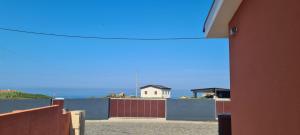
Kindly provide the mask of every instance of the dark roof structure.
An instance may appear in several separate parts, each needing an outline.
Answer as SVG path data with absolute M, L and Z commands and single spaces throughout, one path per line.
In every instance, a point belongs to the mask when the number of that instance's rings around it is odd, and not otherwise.
M 152 87 L 160 89 L 171 90 L 171 88 L 160 85 L 147 85 L 139 88 L 142 89 L 149 87 Z
M 201 88 L 199 89 L 193 89 L 190 91 L 195 92 L 210 92 L 223 91 L 230 91 L 230 89 L 222 88 Z

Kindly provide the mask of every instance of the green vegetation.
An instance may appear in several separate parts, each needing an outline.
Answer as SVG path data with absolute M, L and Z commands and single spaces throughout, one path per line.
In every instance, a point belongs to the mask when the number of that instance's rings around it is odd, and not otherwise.
M 118 94 L 113 93 L 106 96 L 106 97 L 111 98 L 124 98 L 128 96 L 124 95 L 126 94 L 122 92 Z
M 0 99 L 47 99 L 51 98 L 50 96 L 39 94 L 34 94 L 26 93 L 18 91 L 14 91 L 10 92 L 0 92 Z

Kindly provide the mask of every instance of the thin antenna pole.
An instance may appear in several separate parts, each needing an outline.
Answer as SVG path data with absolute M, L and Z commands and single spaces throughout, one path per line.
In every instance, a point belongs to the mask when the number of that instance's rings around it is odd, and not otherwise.
M 136 71 L 135 80 L 136 84 L 136 88 L 135 95 L 137 99 L 138 96 L 138 73 Z

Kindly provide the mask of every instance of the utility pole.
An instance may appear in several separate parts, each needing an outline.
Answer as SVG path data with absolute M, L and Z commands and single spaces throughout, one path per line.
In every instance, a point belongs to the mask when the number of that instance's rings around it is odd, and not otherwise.
M 135 95 L 137 99 L 138 96 L 138 73 L 136 71 L 135 78 L 136 88 Z

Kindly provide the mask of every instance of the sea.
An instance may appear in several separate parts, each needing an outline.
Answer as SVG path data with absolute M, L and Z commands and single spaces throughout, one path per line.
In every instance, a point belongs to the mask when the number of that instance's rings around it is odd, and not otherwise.
M 123 92 L 128 96 L 135 96 L 135 88 L 122 89 L 118 88 L 16 88 L 16 90 L 19 90 L 25 92 L 37 94 L 43 94 L 54 97 L 58 97 L 70 99 L 79 98 L 98 98 L 105 97 L 113 93 L 117 94 Z M 171 92 L 171 97 L 174 98 L 178 98 L 182 96 L 192 96 L 192 92 L 188 89 L 184 90 L 185 89 L 172 89 Z M 139 90 L 138 91 L 138 95 L 140 95 Z

